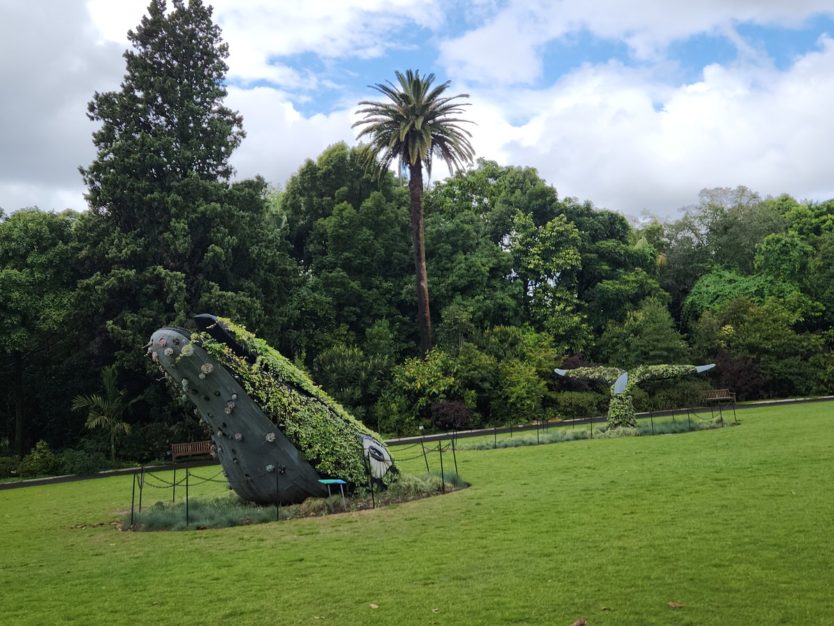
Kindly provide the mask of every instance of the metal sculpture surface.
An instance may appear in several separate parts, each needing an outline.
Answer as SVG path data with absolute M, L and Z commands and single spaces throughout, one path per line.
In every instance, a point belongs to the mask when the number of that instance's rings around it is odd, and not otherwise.
M 260 339 L 228 321 L 208 315 L 194 317 L 201 332 L 193 335 L 184 329 L 169 327 L 159 329 L 152 335 L 147 354 L 195 407 L 197 412 L 212 431 L 212 452 L 220 462 L 231 487 L 244 499 L 262 504 L 299 502 L 310 496 L 327 496 L 327 490 L 320 479 L 338 478 L 353 484 L 367 484 L 370 477 L 378 481 L 389 481 L 396 471 L 390 455 L 377 434 L 365 427 L 311 381 L 307 375 Z
M 583 367 L 567 370 L 558 368 L 554 370 L 557 375 L 564 377 L 578 379 L 584 379 L 606 383 L 611 385 L 611 396 L 608 412 L 608 422 L 611 427 L 629 427 L 633 428 L 637 426 L 636 417 L 632 399 L 632 391 L 639 383 L 651 380 L 661 380 L 705 372 L 715 367 L 715 364 L 699 365 L 652 365 L 640 366 L 629 372 L 613 367 Z

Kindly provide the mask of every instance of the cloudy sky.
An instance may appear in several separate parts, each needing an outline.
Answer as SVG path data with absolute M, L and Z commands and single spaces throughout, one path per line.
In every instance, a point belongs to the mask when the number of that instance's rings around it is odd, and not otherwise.
M 356 142 L 351 128 L 357 101 L 376 97 L 367 85 L 393 78 L 394 70 L 412 68 L 452 81 L 452 91 L 470 93 L 473 143 L 479 156 L 506 164 L 532 166 L 564 196 L 573 196 L 636 217 L 646 212 L 673 219 L 680 207 L 694 203 L 701 188 L 745 185 L 763 194 L 789 193 L 803 200 L 834 198 L 834 114 L 834 0 L 385 0 L 214 0 L 215 16 L 230 47 L 228 104 L 242 113 L 248 136 L 232 160 L 241 178 L 259 174 L 278 187 L 303 163 L 336 141 Z M 0 101 L 0 206 L 7 211 L 35 205 L 43 209 L 85 208 L 78 166 L 89 164 L 94 155 L 85 107 L 94 91 L 116 89 L 123 74 L 127 30 L 138 25 L 148 0 L 0 0 L 0 79 L 5 90 Z

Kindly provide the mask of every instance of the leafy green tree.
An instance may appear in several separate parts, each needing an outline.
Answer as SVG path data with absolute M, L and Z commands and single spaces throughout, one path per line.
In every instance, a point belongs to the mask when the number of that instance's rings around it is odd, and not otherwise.
M 95 160 L 81 171 L 88 188 L 87 197 L 91 211 L 78 228 L 85 248 L 81 253 L 86 278 L 80 283 L 84 306 L 78 316 L 95 332 L 100 349 L 99 365 L 110 361 L 109 353 L 116 352 L 116 364 L 137 374 L 146 368 L 138 349 L 156 327 L 165 324 L 187 325 L 190 314 L 207 311 L 233 317 L 276 343 L 289 321 L 284 307 L 300 281 L 297 265 L 290 259 L 281 221 L 269 205 L 265 181 L 258 179 L 228 184 L 232 171 L 228 159 L 243 137 L 241 116 L 224 105 L 227 47 L 209 9 L 199 0 L 174 0 L 169 11 L 164 0 L 153 0 L 139 26 L 127 35 L 133 47 L 125 52 L 126 72 L 119 90 L 95 94 L 89 105 L 89 118 L 101 124 L 92 136 L 97 152 Z M 130 376 L 126 381 L 137 387 L 147 385 L 146 376 Z
M 311 253 L 311 270 L 318 278 L 324 291 L 332 300 L 338 324 L 345 324 L 354 335 L 359 337 L 378 320 L 385 319 L 394 324 L 398 332 L 409 335 L 413 324 L 406 323 L 408 307 L 413 306 L 413 300 L 404 296 L 411 279 L 410 260 L 408 245 L 408 218 L 406 208 L 395 201 L 387 200 L 381 192 L 374 192 L 356 207 L 347 202 L 338 203 L 329 215 L 318 220 L 311 233 L 308 249 Z
M 700 277 L 692 289 L 684 304 L 683 313 L 685 322 L 690 325 L 706 311 L 719 309 L 740 298 L 761 304 L 771 298 L 775 298 L 790 304 L 800 317 L 817 314 L 820 306 L 802 293 L 798 286 L 767 273 L 745 276 L 729 270 L 715 269 Z
M 129 397 L 143 396 L 131 412 L 136 421 L 157 423 L 160 427 L 135 429 L 128 442 L 137 455 L 145 457 L 157 446 L 155 433 L 177 431 L 167 427 L 190 421 L 153 380 L 154 372 L 141 349 L 155 328 L 172 324 L 188 327 L 193 313 L 209 312 L 232 317 L 283 349 L 294 337 L 291 328 L 298 310 L 288 306 L 305 282 L 289 253 L 285 225 L 263 179 L 228 182 L 233 172 L 228 159 L 243 137 L 241 116 L 224 105 L 227 47 L 208 7 L 198 0 L 152 1 L 139 26 L 128 35 L 132 47 L 125 53 L 126 70 L 120 89 L 94 95 L 89 105 L 89 117 L 100 124 L 92 136 L 97 157 L 82 171 L 90 209 L 78 222 L 80 248 L 77 323 L 84 331 L 87 342 L 81 353 L 97 370 L 112 362 L 118 368 Z M 141 439 L 147 432 L 149 438 L 143 451 Z
M 587 313 L 588 324 L 595 333 L 601 334 L 609 320 L 623 321 L 629 311 L 637 309 L 647 297 L 666 297 L 658 282 L 658 251 L 646 242 L 637 238 L 627 220 L 622 215 L 612 211 L 597 209 L 589 202 L 581 203 L 571 198 L 561 201 L 557 211 L 574 225 L 579 235 L 578 248 L 581 262 L 573 269 L 567 269 L 561 277 L 565 284 L 573 284 L 577 298 Z
M 385 201 L 400 204 L 400 195 L 407 205 L 407 200 L 391 174 L 386 172 L 380 177 L 367 170 L 365 147 L 349 148 L 343 141 L 327 147 L 315 160 L 308 159 L 288 181 L 278 203 L 278 212 L 285 221 L 294 256 L 306 267 L 311 266 L 320 250 L 311 249 L 321 245 L 313 230 L 318 222 L 331 216 L 337 205 L 346 204 L 358 211 L 364 202 L 375 192 L 381 194 Z
M 512 272 L 513 259 L 509 252 L 491 239 L 488 230 L 489 226 L 483 217 L 464 206 L 443 204 L 442 208 L 435 205 L 426 216 L 426 234 L 427 246 L 430 251 L 428 262 L 432 280 L 432 298 L 434 310 L 440 312 L 441 324 L 447 327 L 437 329 L 442 342 L 449 336 L 450 324 L 462 322 L 464 314 L 473 329 L 482 329 L 501 324 L 509 324 L 520 319 L 522 299 L 520 285 L 506 279 Z M 433 190 L 429 204 L 436 202 Z
M 386 414 L 382 422 L 382 429 L 388 432 L 415 434 L 419 426 L 427 426 L 430 422 L 430 407 L 436 403 L 465 399 L 465 393 L 455 371 L 455 360 L 444 351 L 434 347 L 424 358 L 410 358 L 399 364 L 392 370 L 392 381 L 380 402 L 378 410 Z
M 523 306 L 527 318 L 538 328 L 547 330 L 562 344 L 563 350 L 581 351 L 589 341 L 589 334 L 583 318 L 578 312 L 578 302 L 574 294 L 572 281 L 564 279 L 580 267 L 581 257 L 578 249 L 580 238 L 575 226 L 567 221 L 563 214 L 536 228 L 531 215 L 518 212 L 513 223 L 513 230 L 509 238 L 509 249 L 513 259 L 513 279 L 521 283 Z
M 737 390 L 742 398 L 767 397 L 785 397 L 825 392 L 826 369 L 830 368 L 831 349 L 825 349 L 821 335 L 799 331 L 802 315 L 793 307 L 776 298 L 769 298 L 762 303 L 738 297 L 719 308 L 703 314 L 693 328 L 695 347 L 702 354 L 718 363 L 717 373 L 722 383 Z
M 116 366 L 109 366 L 102 369 L 101 376 L 104 394 L 78 395 L 73 399 L 72 406 L 73 411 L 82 411 L 86 413 L 85 427 L 89 429 L 102 429 L 106 431 L 109 437 L 111 456 L 111 462 L 115 463 L 116 453 L 116 440 L 119 435 L 128 434 L 130 430 L 130 426 L 123 418 L 130 405 L 139 398 L 127 402 L 125 398 L 126 392 L 118 387 Z
M 57 213 L 42 212 L 36 209 L 22 209 L 6 217 L 0 215 L 0 290 L 4 296 L 0 300 L 0 351 L 5 356 L 0 371 L 3 390 L 13 415 L 9 436 L 18 455 L 24 455 L 26 444 L 26 430 L 30 431 L 32 439 L 40 439 L 49 434 L 53 441 L 62 431 L 61 423 L 65 413 L 66 394 L 71 393 L 73 374 L 83 377 L 85 365 L 72 357 L 78 332 L 74 324 L 75 284 L 78 279 L 77 246 L 75 230 L 79 215 L 71 212 Z M 61 384 L 42 385 L 42 380 L 61 380 Z
M 600 360 L 622 368 L 629 369 L 643 364 L 648 365 L 687 362 L 689 350 L 684 339 L 674 326 L 674 322 L 665 303 L 656 299 L 649 299 L 638 309 L 629 313 L 624 323 L 610 322 L 599 341 Z
M 441 341 L 447 336 L 451 320 L 464 321 L 460 314 L 465 310 L 471 325 L 479 330 L 530 322 L 537 330 L 550 332 L 561 349 L 579 350 L 589 342 L 590 335 L 580 301 L 576 297 L 576 278 L 581 269 L 579 247 L 583 235 L 566 215 L 559 215 L 563 208 L 553 187 L 545 183 L 532 168 L 500 167 L 494 162 L 479 160 L 477 167 L 440 183 L 428 194 L 426 223 L 430 270 L 433 277 L 432 297 L 441 310 Z
M 379 321 L 387 321 L 404 346 L 413 346 L 417 332 L 413 323 L 414 297 L 407 287 L 413 283 L 414 270 L 410 247 L 407 191 L 388 172 L 379 180 L 365 170 L 364 148 L 349 148 L 342 142 L 329 147 L 314 160 L 309 160 L 290 178 L 276 208 L 276 217 L 284 224 L 295 255 L 304 269 L 303 281 L 285 305 L 289 322 L 281 344 L 285 352 L 293 354 L 318 372 L 315 360 L 318 354 L 332 347 L 354 345 L 360 349 L 365 333 Z
M 81 171 L 88 188 L 88 202 L 93 213 L 107 216 L 124 232 L 139 231 L 147 235 L 161 235 L 171 222 L 170 193 L 179 182 L 191 177 L 205 181 L 228 180 L 233 171 L 227 160 L 243 138 L 242 117 L 222 104 L 227 92 L 224 85 L 228 47 L 221 39 L 220 28 L 211 21 L 212 9 L 198 0 L 172 0 L 173 10 L 166 13 L 166 0 L 151 0 L 147 14 L 136 29 L 128 32 L 128 39 L 134 48 L 124 53 L 127 69 L 120 90 L 95 94 L 88 107 L 88 118 L 102 124 L 92 137 L 97 153 L 95 161 Z
M 741 187 L 706 189 L 701 191 L 698 204 L 687 209 L 682 218 L 665 226 L 664 248 L 660 250 L 664 256 L 660 276 L 660 284 L 671 296 L 671 309 L 675 317 L 680 319 L 686 297 L 700 277 L 709 272 L 715 267 L 744 275 L 753 274 L 757 244 L 770 234 L 785 232 L 788 224 L 787 216 L 798 203 L 788 196 L 762 200 L 758 194 L 745 187 Z
M 820 325 L 822 329 L 831 328 L 834 324 L 834 265 L 831 261 L 834 256 L 834 229 L 821 236 L 815 241 L 815 250 L 808 262 L 808 270 L 805 277 L 804 283 L 809 294 L 814 300 L 820 303 L 823 309 L 820 319 Z
M 361 101 L 359 113 L 364 117 L 353 125 L 362 127 L 357 138 L 369 138 L 369 154 L 379 159 L 383 171 L 395 160 L 409 172 L 409 189 L 411 205 L 410 219 L 414 248 L 421 354 L 427 355 L 432 345 L 432 329 L 426 263 L 423 207 L 423 166 L 431 174 L 432 159 L 436 153 L 453 170 L 459 170 L 473 159 L 474 151 L 469 141 L 470 133 L 460 126 L 465 120 L 458 118 L 466 104 L 459 101 L 468 95 L 445 96 L 450 81 L 434 86 L 435 74 L 422 75 L 417 71 L 407 70 L 405 74 L 396 72 L 398 85 L 389 82 L 373 85 L 375 89 L 389 100 L 380 102 Z

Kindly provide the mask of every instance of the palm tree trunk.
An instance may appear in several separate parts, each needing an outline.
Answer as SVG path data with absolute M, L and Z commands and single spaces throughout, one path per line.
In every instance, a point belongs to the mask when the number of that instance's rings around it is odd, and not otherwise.
M 110 437 L 111 455 L 111 462 L 115 467 L 115 431 L 111 431 Z
M 425 241 L 422 199 L 423 191 L 422 162 L 418 160 L 415 164 L 409 164 L 409 186 L 411 210 L 410 215 L 411 227 L 414 246 L 416 283 L 418 311 L 418 323 L 420 334 L 420 350 L 424 358 L 432 348 L 432 332 L 425 251 Z

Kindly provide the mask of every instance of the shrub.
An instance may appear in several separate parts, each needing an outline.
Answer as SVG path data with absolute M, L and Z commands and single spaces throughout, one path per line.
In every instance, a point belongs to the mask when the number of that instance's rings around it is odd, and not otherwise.
M 430 411 L 431 419 L 434 426 L 443 430 L 458 430 L 470 425 L 472 418 L 472 413 L 468 407 L 461 401 L 443 401 L 432 403 Z
M 440 470 L 436 470 L 431 473 L 439 480 L 442 480 L 446 485 L 450 485 L 455 488 L 463 488 L 469 486 L 455 471 L 444 471 L 442 476 Z
M 685 407 L 696 407 L 702 405 L 704 392 L 711 387 L 708 380 L 702 379 L 685 379 L 674 382 L 668 381 L 648 381 L 641 384 L 642 388 L 635 389 L 633 395 L 634 406 L 637 411 L 655 411 L 673 409 Z
M 640 429 L 634 427 L 620 426 L 618 427 L 601 429 L 598 433 L 595 434 L 595 438 L 602 439 L 608 439 L 639 436 L 640 434 Z
M 386 494 L 394 499 L 401 498 L 413 498 L 439 492 L 441 489 L 441 477 L 430 474 L 420 475 L 404 475 L 400 476 L 399 480 L 389 486 Z
M 94 474 L 109 467 L 110 463 L 103 453 L 97 452 L 88 452 L 83 450 L 69 448 L 60 453 L 61 472 L 67 474 L 76 474 L 83 475 Z
M 586 439 L 590 439 L 590 431 L 586 429 L 560 429 L 555 431 L 542 433 L 538 437 L 517 437 L 495 441 L 482 441 L 472 444 L 467 443 L 459 444 L 459 449 L 465 449 L 484 450 L 496 448 L 506 448 L 551 443 L 556 443 Z
M 17 475 L 20 460 L 18 457 L 10 456 L 0 456 L 0 478 L 6 478 Z
M 189 503 L 189 515 L 188 526 L 186 526 L 185 503 L 181 502 L 175 504 L 159 501 L 141 513 L 137 513 L 134 518 L 135 528 L 141 530 L 183 530 L 188 527 L 196 529 L 205 528 L 218 528 L 267 522 L 275 520 L 275 507 L 262 507 L 244 502 L 234 496 L 225 496 L 212 500 L 191 499 Z M 130 519 L 128 514 L 123 520 L 124 527 L 129 526 Z
M 606 399 L 603 394 L 586 391 L 565 391 L 555 394 L 554 399 L 556 411 L 560 417 L 569 419 L 594 416 L 604 414 L 607 409 Z
M 305 517 L 310 516 L 318 516 L 327 513 L 327 498 L 308 498 L 299 505 L 299 511 L 300 515 Z
M 49 447 L 45 441 L 41 440 L 36 443 L 34 448 L 29 454 L 25 456 L 21 462 L 18 470 L 21 476 L 25 476 L 30 477 L 44 475 L 53 475 L 60 471 L 61 467 L 61 462 L 59 458 Z

